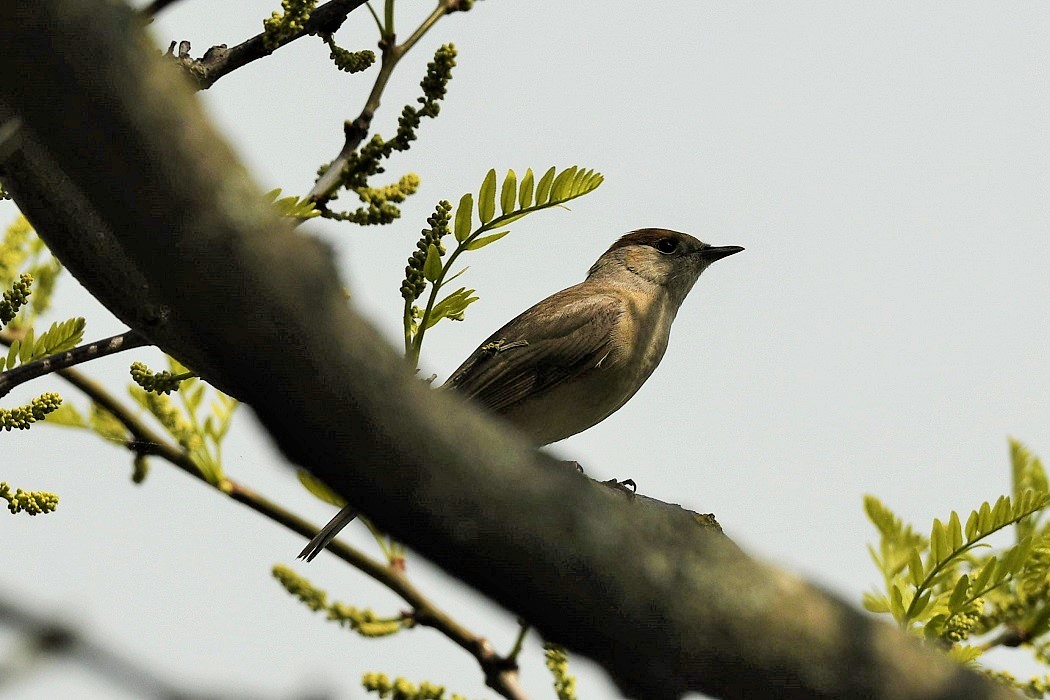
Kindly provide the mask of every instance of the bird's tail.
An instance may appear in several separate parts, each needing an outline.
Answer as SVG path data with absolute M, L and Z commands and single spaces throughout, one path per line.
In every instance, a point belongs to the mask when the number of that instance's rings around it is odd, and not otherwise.
M 355 519 L 358 513 L 348 505 L 343 507 L 313 538 L 299 554 L 299 558 L 304 559 L 308 562 L 313 560 L 320 552 L 324 550 L 343 528 Z

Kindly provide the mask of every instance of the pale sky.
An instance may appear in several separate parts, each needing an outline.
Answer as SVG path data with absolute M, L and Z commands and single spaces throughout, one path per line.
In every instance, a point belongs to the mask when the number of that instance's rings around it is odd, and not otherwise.
M 492 330 L 539 299 L 578 281 L 610 242 L 626 231 L 651 225 L 685 231 L 715 245 L 743 245 L 747 250 L 708 269 L 679 313 L 664 362 L 640 393 L 605 423 L 551 448 L 600 479 L 632 477 L 642 493 L 716 515 L 728 535 L 754 555 L 809 577 L 854 603 L 881 578 L 864 547 L 874 535 L 861 510 L 862 494 L 873 493 L 923 530 L 952 509 L 968 510 L 1009 490 L 1008 435 L 1049 459 L 1050 237 L 1050 90 L 1050 6 L 1042 3 L 906 2 L 486 2 L 442 20 L 396 71 L 374 127 L 388 137 L 438 44 L 453 41 L 461 53 L 440 118 L 423 123 L 413 150 L 389 160 L 389 180 L 414 170 L 424 184 L 393 226 L 365 229 L 324 221 L 307 226 L 333 244 L 355 303 L 396 343 L 399 339 L 403 266 L 435 202 L 476 190 L 488 169 L 582 165 L 605 173 L 605 185 L 564 211 L 541 212 L 514 225 L 510 236 L 470 257 L 463 281 L 481 296 L 462 324 L 442 324 L 429 333 L 421 364 L 443 380 Z M 430 680 L 471 697 L 492 697 L 472 660 L 433 631 L 419 630 L 382 641 L 363 640 L 325 622 L 288 597 L 269 576 L 273 563 L 292 564 L 303 541 L 157 460 L 144 486 L 130 484 L 131 457 L 90 435 L 42 427 L 5 435 L 0 480 L 61 494 L 58 513 L 38 518 L 0 516 L 9 563 L 0 572 L 0 595 L 73 622 L 119 652 L 187 686 L 280 698 L 311 691 L 358 699 L 365 670 Z M 357 116 L 372 79 L 336 72 L 321 41 L 304 39 L 220 81 L 201 98 L 264 188 L 303 194 L 342 142 L 342 120 Z M 225 450 L 228 474 L 321 523 L 335 511 L 304 492 L 245 409 Z M 182 0 L 152 28 L 159 45 L 189 39 L 197 57 L 210 45 L 247 39 L 279 2 Z M 408 570 L 435 599 L 505 652 L 513 641 L 515 620 L 413 555 Z M 0 687 L 0 698 L 134 697 L 66 662 Z M 405 607 L 395 597 L 329 555 L 294 567 L 339 600 L 391 614 Z M 115 334 L 122 326 L 68 281 L 60 292 L 61 313 L 86 315 L 89 338 Z M 536 697 L 553 697 L 535 635 L 523 657 L 525 685 Z M 602 671 L 574 656 L 581 698 L 618 697 Z M 374 25 L 360 10 L 337 37 L 348 48 L 374 48 Z M 123 384 L 130 361 L 156 357 L 135 351 L 84 368 Z M 4 400 L 4 405 L 53 389 L 83 407 L 83 399 L 57 379 L 47 377 Z M 402 1 L 398 30 L 405 37 L 432 5 Z M 345 537 L 368 550 L 372 538 L 356 526 Z M 5 202 L 0 224 L 15 215 Z M 13 639 L 0 629 L 0 650 Z

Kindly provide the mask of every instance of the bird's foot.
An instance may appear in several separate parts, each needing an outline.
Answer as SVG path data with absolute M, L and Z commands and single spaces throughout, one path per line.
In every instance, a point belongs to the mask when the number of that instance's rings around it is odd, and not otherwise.
M 629 478 L 621 481 L 614 478 L 601 483 L 611 488 L 621 491 L 626 494 L 629 498 L 633 498 L 637 491 L 637 486 L 634 480 Z

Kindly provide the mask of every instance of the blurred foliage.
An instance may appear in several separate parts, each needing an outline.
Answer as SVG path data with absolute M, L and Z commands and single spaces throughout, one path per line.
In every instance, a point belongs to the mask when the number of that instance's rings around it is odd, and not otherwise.
M 301 199 L 295 196 L 280 197 L 282 192 L 281 188 L 276 188 L 264 194 L 264 199 L 272 205 L 278 215 L 301 221 L 320 216 L 321 212 L 316 207 L 315 203 L 308 199 Z
M 554 688 L 558 700 L 577 700 L 575 687 L 576 683 L 575 677 L 568 673 L 568 661 L 567 654 L 564 648 L 558 645 L 549 642 L 544 644 L 545 658 L 545 665 L 551 673 L 554 679 Z
M 467 700 L 464 696 L 454 694 L 446 696 L 444 687 L 424 681 L 417 685 L 401 677 L 391 680 L 386 674 L 378 673 L 366 673 L 362 679 L 362 684 L 366 691 L 377 694 L 381 699 L 398 700 Z
M 324 611 L 327 619 L 353 631 L 364 637 L 386 637 L 415 625 L 410 617 L 399 614 L 383 618 L 370 609 L 362 609 L 340 602 L 328 602 L 326 591 L 316 587 L 292 569 L 282 565 L 275 565 L 272 570 L 273 575 L 290 594 L 297 598 L 309 609 L 315 612 Z
M 905 523 L 874 496 L 865 497 L 865 512 L 880 534 L 878 546 L 868 548 L 884 579 L 883 589 L 864 594 L 863 604 L 869 611 L 891 615 L 903 630 L 942 650 L 961 663 L 975 665 L 982 654 L 994 647 L 1025 647 L 1043 664 L 1050 666 L 1050 521 L 1045 516 L 1050 503 L 1046 472 L 1040 460 L 1016 440 L 1009 441 L 1014 493 L 970 511 L 964 520 L 953 510 L 945 520 L 935 519 L 927 537 Z M 1022 681 L 1005 672 L 982 669 L 994 678 L 1026 692 L 1030 697 L 1046 697 L 1047 675 Z

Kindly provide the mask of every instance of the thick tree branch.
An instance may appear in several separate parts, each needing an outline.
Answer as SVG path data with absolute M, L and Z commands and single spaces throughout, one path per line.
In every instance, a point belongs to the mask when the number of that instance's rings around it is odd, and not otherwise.
M 249 403 L 289 458 L 311 470 L 387 531 L 538 627 L 545 636 L 599 661 L 629 695 L 659 700 L 694 690 L 725 698 L 1014 698 L 1009 692 L 796 578 L 747 558 L 724 538 L 696 526 L 684 514 L 648 507 L 642 499 L 627 501 L 529 448 L 520 438 L 447 392 L 431 391 L 416 380 L 373 328 L 348 308 L 328 250 L 275 217 L 183 87 L 171 80 L 170 67 L 138 37 L 136 19 L 104 0 L 39 0 L 0 5 L 0 30 L 8 50 L 0 66 L 0 117 L 20 116 L 32 167 L 65 173 L 67 191 L 104 225 L 126 261 L 150 280 L 152 297 L 170 311 L 166 323 L 179 346 L 157 344 Z M 63 240 L 82 231 L 38 210 L 29 181 L 8 183 L 20 206 L 64 262 L 86 276 L 111 263 Z M 110 294 L 103 301 L 132 318 L 135 296 Z M 260 366 L 271 372 L 267 383 L 257 381 Z

